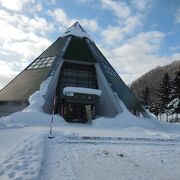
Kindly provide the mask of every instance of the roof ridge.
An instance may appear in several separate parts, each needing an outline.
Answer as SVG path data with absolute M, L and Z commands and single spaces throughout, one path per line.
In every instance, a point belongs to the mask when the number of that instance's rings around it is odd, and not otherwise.
M 71 35 L 79 37 L 83 38 L 81 37 L 85 37 L 92 41 L 91 37 L 90 36 L 80 24 L 79 22 L 75 22 L 73 25 L 68 28 L 62 36 L 67 36 Z

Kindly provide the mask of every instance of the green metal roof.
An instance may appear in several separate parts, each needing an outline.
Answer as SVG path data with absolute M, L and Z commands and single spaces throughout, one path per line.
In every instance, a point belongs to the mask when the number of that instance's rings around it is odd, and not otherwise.
M 34 93 L 35 91 L 39 89 L 41 82 L 45 80 L 45 79 L 48 75 L 50 70 L 50 68 L 45 68 L 42 70 L 43 69 L 28 70 L 24 71 L 21 73 L 14 79 L 3 89 L 0 92 L 0 101 L 26 100 L 28 99 L 30 95 Z
M 49 48 L 45 50 L 38 58 L 42 58 L 50 56 L 55 56 L 60 54 L 60 51 L 62 51 L 62 49 L 67 40 L 68 37 L 62 37 L 58 38 L 50 47 L 47 47 Z
M 86 41 L 86 38 L 81 38 L 73 36 L 72 37 L 72 38 L 63 57 L 65 59 L 81 61 L 88 62 L 97 62 L 89 48 Z

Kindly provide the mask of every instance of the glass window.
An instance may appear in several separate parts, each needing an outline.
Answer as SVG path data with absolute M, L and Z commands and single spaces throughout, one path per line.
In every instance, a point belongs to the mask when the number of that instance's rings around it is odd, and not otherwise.
M 88 71 L 78 71 L 78 75 L 79 77 L 88 78 Z
M 45 64 L 42 64 L 38 67 L 41 68 L 45 67 Z
M 89 88 L 88 84 L 78 84 L 78 88 L 79 87 Z
M 78 79 L 78 84 L 88 84 L 88 80 L 86 80 Z
M 77 84 L 77 80 L 75 79 L 66 79 L 66 82 L 75 84 L 76 82 Z
M 46 59 L 47 58 L 41 58 L 40 60 L 42 61 Z
M 37 62 L 36 65 L 39 65 L 43 62 Z
M 32 63 L 31 66 L 33 66 L 37 63 Z
M 43 63 L 46 63 L 50 60 L 44 60 Z
M 51 58 L 52 57 L 47 57 L 46 60 L 50 60 Z
M 42 64 L 47 64 L 47 61 L 43 61 Z
M 33 62 L 35 63 L 39 61 L 39 59 L 37 59 Z
M 57 57 L 55 56 L 51 57 L 49 57 L 39 58 L 34 61 L 27 69 L 29 70 L 30 69 L 34 69 L 48 67 L 52 66 L 53 63 L 55 58 Z
M 92 78 L 92 74 L 89 70 L 88 74 L 89 78 Z
M 118 75 L 112 67 L 107 64 L 103 63 L 102 64 L 107 72 L 109 74 L 115 77 L 118 77 Z
M 65 86 L 63 87 L 68 87 L 69 85 L 69 87 L 73 86 L 77 86 L 76 83 L 74 83 L 66 82 Z
M 51 59 L 47 62 L 53 62 L 55 60 Z
M 48 67 L 52 66 L 52 63 L 48 63 L 47 62 L 46 67 Z
M 26 69 L 32 69 L 33 66 L 31 65 Z
M 43 60 L 39 60 L 40 61 L 37 61 L 41 63 L 45 61 Z
M 52 59 L 50 60 L 54 60 L 56 57 L 56 56 L 54 56 L 50 58 Z
M 35 65 L 34 67 L 33 65 L 33 69 L 35 69 L 39 67 L 39 65 Z
M 77 76 L 77 72 L 75 71 L 67 70 L 66 72 L 66 76 Z
M 68 69 L 67 65 L 65 68 L 64 66 L 63 73 L 62 71 L 64 77 L 63 78 L 63 82 L 62 80 L 63 87 L 70 86 L 82 87 L 91 88 L 96 88 L 97 86 L 96 74 L 95 74 L 93 70 L 89 69 L 88 70 L 84 70 L 83 67 L 77 67 L 77 69 Z M 74 67 L 72 66 L 72 68 L 76 68 Z

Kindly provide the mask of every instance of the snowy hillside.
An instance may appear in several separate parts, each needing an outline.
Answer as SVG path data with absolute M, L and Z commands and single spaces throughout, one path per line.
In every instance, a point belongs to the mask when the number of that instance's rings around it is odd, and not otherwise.
M 0 119 L 0 180 L 48 180 L 69 180 L 114 179 L 112 180 L 141 179 L 169 179 L 178 180 L 180 176 L 179 168 L 180 164 L 180 126 L 175 124 L 165 123 L 160 122 L 153 118 L 137 118 L 127 111 L 125 107 L 121 104 L 124 112 L 113 118 L 108 118 L 100 117 L 94 120 L 89 124 L 80 124 L 66 123 L 63 118 L 58 115 L 54 116 L 53 131 L 54 139 L 48 138 L 51 119 L 53 115 L 43 114 L 42 107 L 44 102 L 43 97 L 47 89 L 49 79 L 41 85 L 41 89 L 30 97 L 30 106 L 22 112 L 15 113 L 8 117 L 4 117 Z

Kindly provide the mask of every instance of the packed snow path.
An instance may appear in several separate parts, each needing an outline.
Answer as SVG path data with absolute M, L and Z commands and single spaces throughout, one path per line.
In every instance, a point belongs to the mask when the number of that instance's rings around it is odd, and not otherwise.
M 178 142 L 162 140 L 153 140 L 149 142 L 149 140 L 135 140 L 130 139 L 126 141 L 122 140 L 112 140 L 104 138 L 77 138 L 66 138 L 62 136 L 57 136 L 53 139 L 46 139 L 46 147 L 43 165 L 41 173 L 41 180 L 85 180 L 83 179 L 91 180 L 98 179 L 96 180 L 110 179 L 114 180 L 139 179 L 147 179 L 151 180 L 156 179 L 168 179 L 179 180 L 180 174 L 179 170 L 180 164 L 180 146 Z M 136 142 L 136 145 L 133 144 Z

